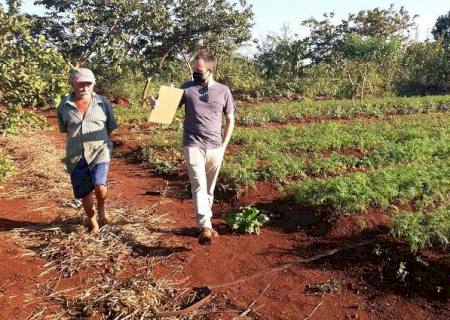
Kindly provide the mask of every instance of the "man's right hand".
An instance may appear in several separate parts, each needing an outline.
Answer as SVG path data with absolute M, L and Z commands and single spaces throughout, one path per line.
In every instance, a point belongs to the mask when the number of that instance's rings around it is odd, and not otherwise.
M 159 104 L 159 102 L 157 98 L 153 96 L 150 96 L 150 104 L 153 109 L 157 108 Z

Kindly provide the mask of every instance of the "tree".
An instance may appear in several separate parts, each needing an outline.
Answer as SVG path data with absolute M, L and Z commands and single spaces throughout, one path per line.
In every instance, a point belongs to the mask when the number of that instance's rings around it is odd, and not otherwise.
M 403 43 L 408 37 L 410 32 L 415 25 L 414 21 L 417 16 L 411 17 L 407 11 L 402 6 L 397 12 L 392 5 L 387 9 L 376 8 L 371 10 L 362 10 L 355 14 L 349 14 L 348 18 L 337 24 L 333 23 L 334 13 L 324 13 L 324 20 L 318 20 L 311 18 L 301 23 L 310 29 L 310 35 L 305 40 L 308 45 L 308 54 L 314 64 L 324 62 L 334 64 L 338 64 L 342 58 L 341 51 L 341 47 L 345 38 L 349 35 L 355 34 L 364 38 L 369 37 L 383 38 L 387 40 L 395 38 L 400 39 Z
M 439 38 L 436 42 L 413 43 L 407 49 L 401 60 L 400 67 L 402 71 L 399 75 L 397 86 L 400 94 L 413 95 L 418 95 L 444 93 L 450 91 L 450 51 L 443 38 Z
M 443 15 L 439 16 L 432 30 L 432 33 L 435 40 L 438 40 L 441 36 L 445 39 L 450 39 L 450 11 L 445 15 Z
M 335 85 L 339 92 L 344 88 L 349 88 L 349 97 L 353 99 L 358 96 L 363 99 L 366 93 L 373 93 L 392 92 L 395 86 L 395 77 L 402 46 L 406 44 L 410 32 L 415 25 L 415 16 L 411 17 L 409 13 L 402 7 L 397 11 L 392 4 L 388 9 L 377 8 L 370 10 L 362 10 L 355 14 L 349 14 L 347 18 L 337 23 L 333 22 L 334 13 L 324 14 L 324 20 L 318 20 L 311 18 L 301 23 L 310 28 L 310 34 L 306 39 L 308 55 L 314 65 L 319 65 L 327 70 L 341 70 L 348 82 L 346 85 Z M 341 81 L 343 77 L 337 77 L 337 81 Z
M 223 0 L 206 1 L 202 0 L 92 0 L 88 1 L 80 0 L 73 1 L 65 0 L 38 0 L 37 3 L 45 6 L 48 12 L 46 16 L 36 19 L 36 32 L 45 34 L 64 55 L 78 64 L 86 64 L 94 60 L 107 66 L 118 66 L 123 59 L 136 61 L 146 79 L 146 85 L 142 95 L 144 102 L 151 81 L 163 68 L 167 61 L 181 58 L 189 68 L 192 57 L 199 49 L 206 48 L 215 52 L 222 52 L 249 39 L 252 16 L 251 6 L 247 6 L 245 0 L 238 4 Z
M 252 25 L 253 14 L 251 6 L 247 6 L 245 0 L 240 0 L 239 4 L 223 0 L 203 1 L 205 0 L 177 0 L 175 4 L 172 17 L 171 33 L 163 40 L 169 42 L 169 44 L 175 48 L 177 54 L 181 56 L 187 68 L 191 71 L 191 63 L 194 55 L 201 49 L 206 49 L 218 55 L 227 54 L 235 50 L 238 46 L 251 38 L 251 34 L 250 29 Z
M 259 69 L 254 60 L 249 57 L 231 51 L 230 53 L 221 55 L 216 74 L 217 80 L 227 84 L 232 92 L 242 98 L 258 97 L 263 94 L 267 87 L 267 83 L 266 83 L 260 68 Z
M 258 52 L 255 56 L 256 63 L 263 71 L 267 79 L 280 78 L 284 81 L 297 81 L 302 71 L 303 65 L 303 61 L 306 57 L 306 44 L 301 40 L 289 35 L 289 30 L 285 29 L 281 35 L 271 34 L 267 35 L 265 40 L 260 42 L 257 46 Z
M 364 10 L 360 11 L 356 14 L 350 14 L 346 23 L 350 26 L 348 30 L 351 33 L 356 33 L 361 36 L 373 37 L 390 38 L 396 37 L 405 40 L 409 37 L 410 32 L 415 25 L 414 21 L 417 15 L 411 17 L 402 5 L 398 11 L 394 11 L 394 6 L 392 3 L 388 9 L 383 9 L 377 8 L 370 10 Z
M 31 123 L 40 122 L 31 112 L 24 111 L 23 107 L 38 106 L 55 106 L 67 88 L 67 82 L 68 66 L 58 52 L 50 47 L 43 36 L 37 38 L 30 35 L 29 30 L 30 20 L 19 14 L 20 1 L 9 1 L 9 9 L 6 13 L 0 4 L 0 133 L 5 134 L 16 133 L 20 126 L 25 126 Z
M 307 55 L 315 64 L 324 63 L 334 64 L 338 59 L 337 54 L 337 49 L 343 36 L 347 31 L 347 26 L 344 21 L 339 25 L 335 25 L 332 20 L 335 15 L 333 12 L 323 14 L 324 20 L 317 20 L 312 17 L 309 19 L 302 21 L 302 24 L 310 29 L 310 35 L 304 40 L 307 45 L 308 53 Z
M 365 91 L 367 85 L 373 87 L 377 84 L 378 86 L 392 83 L 396 68 L 395 69 L 396 62 L 399 58 L 401 42 L 399 38 L 386 39 L 382 37 L 363 37 L 357 34 L 350 34 L 343 39 L 341 47 L 341 53 L 343 58 L 342 67 L 348 78 L 351 85 L 351 98 L 353 100 L 359 90 L 361 101 L 364 97 Z

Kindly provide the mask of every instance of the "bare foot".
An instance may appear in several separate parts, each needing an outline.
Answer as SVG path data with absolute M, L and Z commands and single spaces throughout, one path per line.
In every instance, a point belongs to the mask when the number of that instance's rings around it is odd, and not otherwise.
M 99 213 L 99 223 L 100 227 L 102 227 L 108 224 L 109 224 L 110 220 L 108 214 L 104 213 L 104 215 L 100 215 Z
M 219 236 L 219 234 L 214 229 L 210 228 L 202 228 L 200 232 L 199 238 L 198 240 L 200 244 L 204 245 L 208 245 L 212 243 L 213 239 L 218 238 Z
M 93 217 L 88 219 L 88 223 L 89 223 L 88 227 L 88 231 L 93 234 L 99 233 L 99 225 L 95 216 Z
M 213 238 L 218 238 L 219 236 L 219 234 L 216 230 L 212 229 L 211 228 L 211 233 Z

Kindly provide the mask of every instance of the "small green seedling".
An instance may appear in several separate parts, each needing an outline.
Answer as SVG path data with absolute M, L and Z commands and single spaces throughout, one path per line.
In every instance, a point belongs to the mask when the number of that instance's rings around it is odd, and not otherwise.
M 269 217 L 256 208 L 249 206 L 242 208 L 240 212 L 234 213 L 227 215 L 225 220 L 232 230 L 244 233 L 253 234 L 259 234 L 260 229 L 269 219 Z

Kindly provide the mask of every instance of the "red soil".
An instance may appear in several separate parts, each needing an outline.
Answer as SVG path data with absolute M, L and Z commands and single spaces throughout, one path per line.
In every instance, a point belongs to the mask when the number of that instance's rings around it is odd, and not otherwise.
M 252 306 L 248 315 L 255 319 L 306 319 L 312 312 L 311 319 L 450 319 L 450 264 L 448 252 L 440 251 L 427 252 L 421 255 L 429 266 L 423 266 L 399 244 L 385 236 L 390 216 L 381 210 L 372 210 L 364 214 L 352 216 L 336 216 L 331 213 L 318 213 L 299 210 L 297 206 L 286 199 L 270 184 L 261 184 L 254 190 L 249 190 L 239 202 L 223 200 L 215 203 L 213 224 L 221 236 L 210 246 L 198 245 L 191 199 L 180 196 L 180 185 L 187 184 L 187 177 L 183 176 L 168 182 L 161 178 L 152 176 L 142 166 L 126 163 L 121 159 L 114 159 L 111 164 L 109 201 L 117 204 L 145 207 L 155 206 L 156 213 L 169 216 L 174 224 L 161 241 L 158 252 L 167 259 L 154 270 L 156 276 L 187 280 L 186 287 L 223 284 L 303 258 L 319 254 L 329 249 L 379 237 L 378 243 L 344 251 L 309 264 L 300 264 L 284 271 L 263 276 L 219 289 L 213 289 L 213 297 L 195 319 L 232 319 Z M 57 275 L 51 273 L 44 277 L 37 276 L 44 270 L 45 261 L 37 257 L 25 257 L 18 255 L 21 251 L 11 238 L 11 229 L 27 223 L 50 223 L 56 215 L 56 204 L 51 201 L 44 204 L 19 199 L 0 201 L 0 305 L 0 319 L 25 319 L 37 306 L 27 303 L 27 294 L 33 291 L 37 283 L 43 284 Z M 241 235 L 230 232 L 223 220 L 223 215 L 250 203 L 271 213 L 273 220 L 272 225 L 263 229 L 259 235 Z M 410 273 L 404 284 L 395 277 L 400 261 L 405 261 Z M 45 134 L 56 143 L 62 146 L 64 137 L 53 131 Z M 137 141 L 126 141 L 120 148 L 125 151 L 138 145 Z M 65 281 L 64 287 L 80 283 L 79 275 Z M 49 207 L 41 211 L 32 209 L 41 206 Z M 167 191 L 165 199 L 160 196 L 163 190 Z

